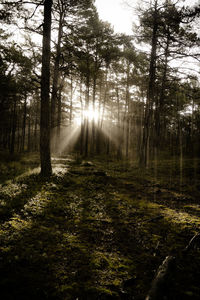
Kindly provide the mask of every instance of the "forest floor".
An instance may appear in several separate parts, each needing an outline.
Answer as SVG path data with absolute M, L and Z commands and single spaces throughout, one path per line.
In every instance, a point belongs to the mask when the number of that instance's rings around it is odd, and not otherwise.
M 33 299 L 77 300 L 116 299 L 145 299 L 157 270 L 165 257 L 171 255 L 176 257 L 175 263 L 167 279 L 163 293 L 167 299 L 200 299 L 200 250 L 198 245 L 187 252 L 183 251 L 193 236 L 200 231 L 200 160 L 185 159 L 180 171 L 178 160 L 161 160 L 145 171 L 138 168 L 133 164 L 104 160 L 80 161 L 70 156 L 52 159 L 54 174 L 48 181 L 40 179 L 37 155 L 28 155 L 16 161 L 4 157 L 0 163 L 0 285 L 0 294 L 2 300 Z

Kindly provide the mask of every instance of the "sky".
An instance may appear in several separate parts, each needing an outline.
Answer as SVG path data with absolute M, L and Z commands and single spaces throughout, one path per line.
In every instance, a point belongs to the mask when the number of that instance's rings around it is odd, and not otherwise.
M 127 2 L 131 3 L 134 8 L 136 8 L 138 4 L 143 2 L 143 0 L 95 0 L 95 4 L 100 17 L 104 21 L 108 21 L 114 28 L 115 32 L 126 33 L 124 34 L 133 35 L 132 27 L 132 23 L 135 21 L 137 17 L 134 13 L 134 9 L 129 7 L 124 3 Z M 199 64 L 194 63 L 193 59 L 191 62 L 187 59 L 188 60 L 182 60 L 174 62 L 175 66 L 181 70 L 185 67 L 197 70 L 199 73 Z M 194 5 L 200 4 L 200 0 L 180 0 L 179 4 L 182 5 L 191 7 Z M 196 76 L 196 71 L 195 74 Z
M 100 18 L 104 21 L 108 21 L 114 28 L 115 32 L 125 33 L 131 35 L 133 34 L 132 29 L 132 24 L 135 18 L 134 16 L 133 9 L 132 9 L 125 4 L 126 0 L 95 0 L 95 4 L 97 8 Z M 186 6 L 191 6 L 195 4 L 200 4 L 200 0 L 181 0 L 182 4 Z M 131 0 L 132 5 L 135 7 L 137 6 L 137 3 L 142 2 L 142 0 Z
M 125 5 L 123 0 L 96 0 L 95 3 L 96 6 L 100 17 L 103 21 L 108 21 L 113 26 L 115 31 L 118 32 L 129 34 L 131 35 L 132 33 L 133 11 L 126 5 Z

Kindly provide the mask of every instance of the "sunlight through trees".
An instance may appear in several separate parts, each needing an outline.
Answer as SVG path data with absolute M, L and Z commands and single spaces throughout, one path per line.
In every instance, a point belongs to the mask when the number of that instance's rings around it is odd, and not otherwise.
M 195 157 L 199 150 L 198 136 L 199 132 L 199 91 L 197 62 L 199 61 L 199 38 L 195 30 L 199 12 L 197 7 L 185 7 L 180 3 L 158 0 L 141 3 L 135 10 L 137 21 L 133 28 L 133 36 L 114 32 L 110 24 L 99 19 L 98 13 L 93 1 L 60 1 L 54 1 L 52 8 L 52 24 L 47 37 L 45 21 L 42 27 L 43 13 L 43 6 L 40 2 L 28 3 L 8 1 L 2 5 L 1 19 L 4 25 L 0 31 L 1 45 L 1 98 L 0 102 L 1 124 L 0 144 L 2 149 L 8 149 L 10 153 L 41 150 L 41 165 L 50 175 L 50 154 L 75 152 L 86 157 L 102 154 L 114 156 L 119 158 L 136 159 L 145 167 L 162 152 L 187 155 L 192 140 L 192 150 Z M 43 34 L 43 54 L 35 37 Z M 23 36 L 17 44 L 11 28 L 16 28 L 17 36 Z M 47 48 L 47 39 L 49 44 L 48 56 L 44 44 Z M 14 13 L 18 10 L 18 20 Z
M 0 296 L 2 300 L 131 300 L 152 299 L 179 300 L 200 299 L 199 279 L 200 275 L 200 203 L 200 46 L 199 24 L 200 5 L 192 0 L 143 0 L 139 1 L 101 0 L 1 0 L 0 5 L 0 213 Z M 127 34 L 124 26 L 130 22 L 124 19 L 124 11 L 117 6 L 122 2 L 124 8 L 128 6 L 132 24 Z

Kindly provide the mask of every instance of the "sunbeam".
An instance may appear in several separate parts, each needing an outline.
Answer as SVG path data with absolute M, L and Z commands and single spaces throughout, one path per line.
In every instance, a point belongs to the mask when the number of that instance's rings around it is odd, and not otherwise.
M 103 124 L 102 129 L 101 127 L 102 132 L 106 137 L 110 139 L 110 141 L 114 143 L 114 144 L 116 147 L 119 143 L 119 137 L 121 133 L 121 131 L 117 126 L 112 124 L 112 122 L 106 121 Z
M 58 149 L 58 151 L 61 155 L 63 152 L 67 152 L 69 151 L 69 147 L 72 148 L 74 148 L 73 147 L 77 141 L 80 134 L 80 127 L 77 123 L 70 126 L 66 129 L 63 129 L 61 133 L 60 143 Z

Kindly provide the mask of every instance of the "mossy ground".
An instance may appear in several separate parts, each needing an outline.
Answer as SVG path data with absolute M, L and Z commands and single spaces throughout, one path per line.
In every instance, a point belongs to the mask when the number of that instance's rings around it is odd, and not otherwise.
M 200 220 L 200 207 L 199 198 L 200 178 L 199 169 L 200 160 L 184 160 L 181 171 L 178 160 L 173 160 L 153 162 L 151 167 L 145 171 L 124 162 L 94 160 L 90 163 L 82 163 L 69 158 L 53 159 L 54 175 L 47 181 L 41 179 L 37 172 L 37 159 L 35 155 L 32 161 L 31 157 L 22 159 L 28 163 L 13 163 L 13 168 L 17 171 L 10 174 L 7 167 L 10 163 L 4 165 L 4 173 L 0 175 L 2 184 L 0 194 L 0 215 L 1 219 L 0 234 L 0 259 L 1 273 L 0 288 L 2 299 L 56 299 L 60 300 L 75 299 L 144 299 L 149 289 L 153 278 L 158 267 L 167 255 L 174 255 L 177 259 L 176 268 L 172 271 L 168 288 L 168 299 L 200 299 L 200 291 L 198 279 L 200 273 L 199 247 L 183 255 L 182 251 L 195 233 L 199 232 Z

